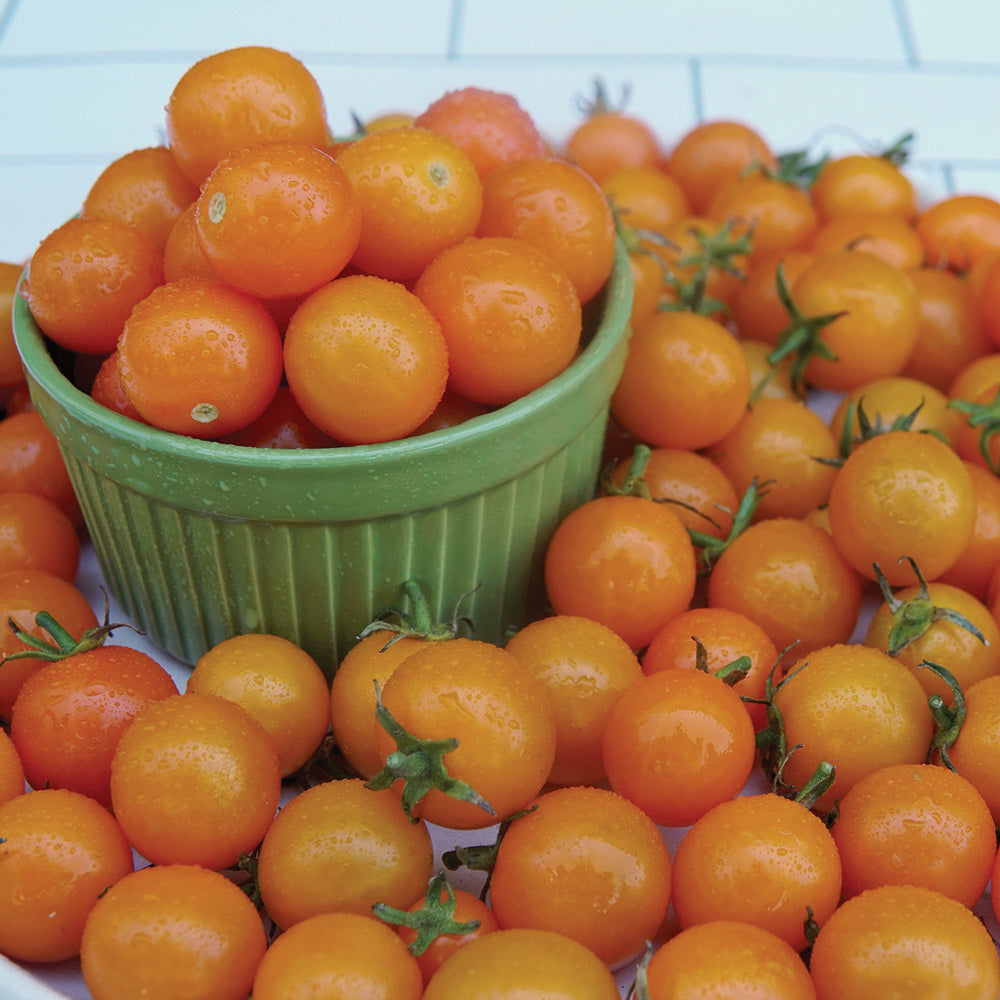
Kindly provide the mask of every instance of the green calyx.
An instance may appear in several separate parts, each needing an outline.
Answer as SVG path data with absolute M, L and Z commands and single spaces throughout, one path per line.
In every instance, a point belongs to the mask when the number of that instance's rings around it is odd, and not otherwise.
M 423 905 L 412 911 L 400 909 L 378 901 L 371 908 L 376 917 L 392 925 L 406 927 L 416 932 L 416 938 L 406 947 L 413 956 L 422 955 L 439 936 L 446 935 L 464 935 L 472 933 L 480 927 L 480 921 L 476 920 L 461 922 L 455 920 L 454 916 L 457 905 L 456 893 L 442 872 L 431 877 Z
M 356 637 L 360 640 L 377 631 L 391 632 L 391 637 L 387 640 L 386 647 L 404 637 L 413 637 L 431 641 L 441 641 L 455 638 L 463 624 L 471 628 L 473 623 L 469 617 L 458 614 L 461 604 L 474 590 L 462 595 L 456 603 L 451 619 L 446 622 L 437 622 L 432 616 L 427 598 L 417 581 L 409 580 L 404 583 L 402 588 L 412 607 L 410 614 L 394 608 L 387 609 L 375 620 L 367 625 Z
M 1000 387 L 992 399 L 983 403 L 959 399 L 949 400 L 948 407 L 965 414 L 968 425 L 972 428 L 979 430 L 978 445 L 979 451 L 987 467 L 996 475 L 1000 475 L 1000 460 L 995 456 L 991 445 L 1000 431 Z

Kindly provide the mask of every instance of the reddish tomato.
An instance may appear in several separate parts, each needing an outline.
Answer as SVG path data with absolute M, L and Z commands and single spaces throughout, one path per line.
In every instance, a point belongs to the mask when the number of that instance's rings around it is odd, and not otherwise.
M 926 580 L 932 580 L 956 563 L 965 548 L 975 523 L 976 505 L 970 477 L 962 460 L 946 443 L 931 435 L 896 429 L 876 436 L 854 448 L 838 472 L 829 497 L 830 523 L 834 541 L 848 563 L 865 578 L 875 579 L 873 564 L 877 563 L 891 586 L 911 585 L 916 578 L 906 557 L 915 561 Z
M 343 444 L 364 444 L 394 440 L 409 435 L 432 413 L 444 393 L 449 371 L 449 347 L 437 318 L 416 295 L 398 283 L 368 275 L 350 275 L 337 279 L 312 293 L 293 315 L 284 338 L 284 363 L 286 379 L 295 400 L 312 423 Z
M 490 1000 L 497 997 L 542 996 L 584 1000 L 620 1000 L 620 992 L 607 966 L 590 950 L 567 936 L 549 931 L 513 928 L 489 934 L 461 949 L 444 963 L 431 980 L 424 993 L 424 1000 Z
M 548 255 L 564 269 L 572 282 L 582 303 L 588 303 L 607 281 L 614 260 L 616 227 L 611 208 L 601 190 L 589 175 L 576 165 L 557 158 L 546 157 L 520 160 L 497 168 L 484 177 L 482 214 L 476 232 L 482 237 L 510 237 L 522 239 Z
M 546 144 L 535 122 L 512 95 L 489 89 L 469 86 L 444 93 L 415 117 L 412 124 L 429 129 L 448 138 L 467 154 L 482 178 L 500 164 L 520 159 L 545 155 Z
M 887 765 L 921 763 L 927 759 L 934 727 L 925 692 L 909 668 L 881 650 L 860 644 L 837 644 L 818 649 L 792 664 L 774 696 L 773 703 L 783 719 L 785 746 L 794 749 L 783 766 L 780 778 L 791 788 L 801 791 L 823 761 L 836 768 L 834 784 L 814 802 L 816 811 L 829 811 L 837 798 L 841 798 L 862 778 Z
M 687 928 L 666 941 L 653 954 L 645 971 L 648 1000 L 694 1000 L 701 995 L 716 1000 L 739 1000 L 752 996 L 768 997 L 772 1000 L 814 1000 L 815 992 L 806 966 L 796 951 L 778 936 L 743 920 L 736 914 L 733 918 L 710 921 Z
M 359 241 L 352 257 L 352 264 L 361 271 L 397 281 L 412 281 L 440 251 L 475 233 L 483 206 L 483 184 L 469 156 L 449 138 L 424 128 L 408 127 L 371 132 L 350 144 L 337 158 L 357 194 L 363 218 Z
M 13 742 L 5 729 L 0 729 L 0 805 L 25 793 L 25 777 L 22 763 Z
M 563 371 L 575 357 L 582 330 L 581 301 L 567 272 L 550 257 L 524 240 L 506 237 L 474 237 L 446 249 L 431 262 L 416 281 L 413 290 L 439 322 L 447 344 L 449 369 L 448 388 L 459 396 L 487 405 L 505 405 L 527 394 Z M 497 328 L 507 331 L 501 339 L 495 336 Z
M 399 794 L 391 789 L 372 791 L 359 779 L 340 779 L 312 786 L 290 800 L 276 816 L 261 843 L 258 862 L 258 885 L 266 911 L 281 929 L 290 927 L 317 914 L 343 912 L 370 914 L 373 903 L 379 902 L 404 909 L 423 894 L 431 876 L 434 858 L 430 835 L 424 822 L 411 823 L 401 808 Z
M 131 312 L 119 342 L 120 376 L 128 398 L 144 420 L 161 429 L 197 438 L 218 438 L 233 433 L 261 415 L 274 396 L 282 375 L 282 342 L 274 321 L 260 302 L 212 278 L 187 278 L 160 287 Z
M 0 574 L 21 570 L 40 569 L 69 581 L 75 578 L 79 563 L 80 544 L 75 525 L 61 507 L 40 494 L 11 490 L 0 493 Z
M 793 645 L 797 656 L 834 642 L 846 642 L 852 635 L 861 610 L 862 588 L 858 573 L 844 560 L 827 530 L 796 518 L 770 518 L 751 525 L 729 545 L 717 560 L 708 581 L 707 604 L 739 612 L 758 624 L 771 638 L 779 652 Z
M 656 934 L 667 913 L 670 897 L 670 860 L 665 843 L 650 818 L 624 798 L 601 788 L 574 787 L 552 790 L 537 799 L 531 812 L 513 821 L 500 842 L 490 884 L 490 903 L 501 927 L 554 931 L 579 942 L 609 965 L 615 965 L 640 951 L 645 941 Z
M 323 913 L 299 922 L 275 938 L 260 962 L 253 980 L 252 996 L 257 1000 L 307 1000 L 321 995 L 328 1000 L 383 997 L 395 1000 L 421 1000 L 422 982 L 418 963 L 393 931 L 369 915 L 349 913 Z
M 202 184 L 194 217 L 202 250 L 214 271 L 228 284 L 252 296 L 268 298 L 307 294 L 340 274 L 359 245 L 362 204 L 347 173 L 333 158 L 310 144 L 297 142 L 270 142 L 240 149 L 222 158 Z
M 166 110 L 166 129 L 169 149 L 185 174 L 199 186 L 220 159 L 229 153 L 255 143 L 276 140 L 300 141 L 322 148 L 328 135 L 325 104 L 320 86 L 306 67 L 289 53 L 265 46 L 242 46 L 212 53 L 190 66 L 173 87 Z
M 92 383 L 90 393 L 93 400 L 114 412 L 140 422 L 145 422 L 129 399 L 121 380 L 120 355 L 116 349 L 103 360 Z
M 232 637 L 216 644 L 200 657 L 186 683 L 186 691 L 218 695 L 238 704 L 259 722 L 273 740 L 278 752 L 281 775 L 286 777 L 307 763 L 319 747 L 329 728 L 329 685 L 319 665 L 305 650 L 281 636 L 251 633 Z
M 801 273 L 817 259 L 817 255 L 807 250 L 758 252 L 748 264 L 745 278 L 740 284 L 731 301 L 733 317 L 741 339 L 757 339 L 772 345 L 777 344 L 781 335 L 790 324 L 789 314 L 778 293 L 777 276 L 779 264 L 788 287 L 793 287 Z
M 881 885 L 918 885 L 941 892 L 971 908 L 981 898 L 989 880 L 997 851 L 995 826 L 988 805 L 972 783 L 954 771 L 932 764 L 905 764 L 885 767 L 859 780 L 839 801 L 837 820 L 831 829 L 842 861 L 844 898 L 849 898 Z
M 505 649 L 522 663 L 544 687 L 554 710 L 556 730 L 555 759 L 547 781 L 558 786 L 601 784 L 605 778 L 601 741 L 609 715 L 621 695 L 643 676 L 637 656 L 623 639 L 611 629 L 591 619 L 568 615 L 556 615 L 530 622 L 508 640 Z
M 726 184 L 754 166 L 777 167 L 776 160 L 766 139 L 754 128 L 741 121 L 723 120 L 712 120 L 699 123 L 684 133 L 671 151 L 666 164 L 667 173 L 676 178 L 684 190 L 694 212 L 700 214 L 706 212 L 715 193 Z
M 296 401 L 286 383 L 278 387 L 272 400 L 261 416 L 225 439 L 230 443 L 246 447 L 278 449 L 327 448 L 336 446 L 334 439 L 313 424 Z
M 612 397 L 612 412 L 617 422 L 636 439 L 655 447 L 698 449 L 717 443 L 736 426 L 743 415 L 750 397 L 750 380 L 747 362 L 734 335 L 713 319 L 683 310 L 658 312 L 640 324 L 629 341 L 626 365 Z
M 147 653 L 132 647 L 103 644 L 48 664 L 31 675 L 23 684 L 11 712 L 11 736 L 23 762 L 28 783 L 34 788 L 67 788 L 92 796 L 108 809 L 112 806 L 110 789 L 111 763 L 122 732 L 145 707 L 178 691 L 172 676 Z
M 770 932 L 800 952 L 806 945 L 805 922 L 810 910 L 813 918 L 821 927 L 838 906 L 841 888 L 841 866 L 835 842 L 821 819 L 799 803 L 772 793 L 744 795 L 717 805 L 697 821 L 684 835 L 674 855 L 673 908 L 682 929 L 712 921 L 738 918 Z
M 33 317 L 43 332 L 58 344 L 73 351 L 94 354 L 106 354 L 113 350 L 132 308 L 163 283 L 163 255 L 159 246 L 137 229 L 120 220 L 99 218 L 75 218 L 64 223 L 45 237 L 33 254 L 28 276 L 21 288 Z
M 235 864 L 240 854 L 250 852 L 261 840 L 276 812 L 280 790 L 280 774 L 277 751 L 271 737 L 246 710 L 222 697 L 191 692 L 159 699 L 143 709 L 120 737 L 111 767 L 111 796 L 114 812 L 135 849 L 154 864 L 195 864 L 218 870 Z
M 818 1000 L 850 1000 L 864 996 L 947 996 L 963 1000 L 989 1000 L 1000 992 L 1000 961 L 994 941 L 980 919 L 963 905 L 936 891 L 916 886 L 887 886 L 867 891 L 845 902 L 820 930 L 811 950 L 810 968 Z
M 549 599 L 557 613 L 589 617 L 616 631 L 633 649 L 642 649 L 668 620 L 687 609 L 695 592 L 696 568 L 694 545 L 678 516 L 666 505 L 641 497 L 624 495 L 599 497 L 575 509 L 560 522 L 548 544 L 544 562 L 544 578 Z
M 46 642 L 53 642 L 53 637 L 36 619 L 39 612 L 46 611 L 72 635 L 79 636 L 89 629 L 97 627 L 98 621 L 93 609 L 81 591 L 70 582 L 43 570 L 11 571 L 0 576 L 0 621 L 13 620 L 20 630 Z M 14 702 L 25 680 L 45 664 L 44 660 L 28 657 L 4 660 L 0 672 L 0 716 L 9 720 Z M 0 632 L 0 656 L 28 650 L 29 645 L 20 640 L 10 628 L 4 627 Z
M 5 916 L 0 925 L 0 953 L 12 959 L 31 962 L 56 962 L 79 954 L 85 922 L 101 895 L 133 869 L 133 858 L 130 846 L 112 815 L 92 798 L 69 790 L 44 789 L 15 797 L 0 805 L 0 836 L 4 847 L 0 854 L 0 902 Z
M 102 171 L 86 193 L 81 212 L 82 217 L 115 219 L 136 228 L 163 249 L 175 224 L 182 214 L 198 197 L 198 187 L 181 170 L 175 158 L 164 145 L 132 150 L 117 158 Z
M 392 671 L 382 692 L 382 702 L 397 724 L 409 735 L 423 741 L 458 741 L 454 747 L 443 751 L 441 759 L 449 779 L 463 783 L 475 794 L 462 797 L 435 785 L 410 805 L 414 814 L 439 825 L 457 829 L 485 828 L 524 808 L 543 787 L 555 758 L 556 736 L 555 716 L 543 685 L 511 653 L 486 641 L 455 637 L 444 641 L 424 643 Z M 424 764 L 426 753 L 397 744 L 397 738 L 380 725 L 376 738 L 386 769 L 380 774 L 388 781 L 411 777 L 410 764 Z M 395 767 L 386 757 L 398 750 L 406 758 Z M 404 800 L 413 788 L 407 783 Z M 380 788 L 378 777 L 369 784 Z
M 22 265 L 0 261 L 0 390 L 7 389 L 24 384 L 25 378 L 23 366 L 13 335 L 12 313 L 15 295 L 23 270 Z M 4 394 L 0 391 L 0 398 Z
M 83 521 L 69 474 L 57 440 L 37 411 L 27 410 L 0 419 L 0 492 L 17 491 L 39 495 L 57 504 L 76 525 Z
M 737 691 L 711 673 L 697 670 L 661 670 L 648 674 L 622 694 L 610 713 L 603 735 L 603 760 L 611 788 L 640 807 L 658 825 L 672 827 L 688 826 L 717 804 L 738 794 L 747 782 L 756 757 L 754 729 Z
M 248 896 L 223 874 L 192 865 L 153 865 L 126 875 L 99 900 L 85 926 L 81 950 L 81 968 L 84 982 L 94 1000 L 130 1000 L 141 997 L 159 1000 L 181 996 L 195 1000 L 241 1000 L 249 994 L 255 970 L 268 948 L 263 924 Z

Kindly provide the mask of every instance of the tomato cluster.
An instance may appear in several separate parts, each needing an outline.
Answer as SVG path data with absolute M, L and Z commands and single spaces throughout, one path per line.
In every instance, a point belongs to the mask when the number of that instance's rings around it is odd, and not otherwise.
M 452 1000 L 514 995 L 616 998 L 623 967 L 639 1000 L 684 996 L 860 997 L 882 992 L 996 998 L 1000 958 L 976 912 L 1000 866 L 1000 416 L 1000 203 L 960 193 L 923 207 L 896 149 L 817 158 L 772 150 L 763 135 L 737 120 L 698 124 L 670 145 L 600 91 L 584 120 L 557 147 L 510 95 L 471 87 L 334 141 L 316 80 L 287 53 L 257 48 L 223 51 L 192 66 L 167 104 L 167 146 L 122 156 L 95 183 L 78 216 L 41 242 L 23 291 L 49 340 L 78 355 L 78 380 L 112 410 L 176 433 L 264 447 L 331 447 L 407 437 L 505 405 L 545 383 L 576 355 L 584 307 L 606 282 L 617 237 L 627 248 L 634 284 L 628 357 L 610 405 L 606 474 L 543 544 L 547 607 L 502 645 L 481 640 L 463 616 L 434 624 L 416 581 L 398 581 L 412 608 L 373 621 L 329 676 L 289 638 L 240 634 L 207 652 L 180 688 L 152 658 L 117 644 L 77 589 L 80 515 L 54 439 L 17 391 L 23 380 L 11 339 L 0 336 L 0 613 L 12 623 L 0 649 L 0 953 L 30 963 L 77 957 L 93 998 L 153 995 L 216 998 L 377 995 Z M 432 827 L 463 843 L 436 858 Z M 451 884 L 458 870 L 481 884 L 480 896 Z M 0 272 L 12 299 L 20 269 Z

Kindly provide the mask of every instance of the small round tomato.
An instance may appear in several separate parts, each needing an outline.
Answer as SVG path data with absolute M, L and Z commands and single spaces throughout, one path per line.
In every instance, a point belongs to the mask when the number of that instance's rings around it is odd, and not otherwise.
M 91 396 L 94 401 L 114 412 L 140 422 L 145 422 L 128 398 L 121 379 L 120 356 L 116 349 L 103 360 L 95 376 L 90 391 Z
M 601 189 L 613 205 L 620 223 L 637 230 L 663 232 L 672 224 L 692 214 L 687 198 L 677 180 L 658 165 L 650 165 L 623 169 L 607 177 L 601 184 Z
M 704 670 L 662 670 L 648 674 L 622 694 L 610 713 L 603 735 L 603 762 L 611 788 L 640 807 L 658 826 L 679 827 L 690 825 L 717 804 L 738 794 L 746 783 L 755 762 L 756 751 L 753 725 L 739 695 L 723 680 Z
M 0 622 L 13 620 L 18 628 L 34 638 L 51 643 L 54 637 L 37 621 L 38 612 L 46 611 L 74 637 L 98 625 L 96 614 L 81 591 L 70 582 L 43 570 L 23 570 L 0 574 Z M 44 660 L 31 657 L 4 660 L 0 669 L 0 717 L 9 720 L 13 705 L 21 688 L 28 677 L 46 664 Z M 0 629 L 0 657 L 30 649 L 29 645 L 17 637 L 13 630 L 7 627 Z
M 976 516 L 972 531 L 965 549 L 956 562 L 938 577 L 939 581 L 957 586 L 983 601 L 987 600 L 991 579 L 1000 563 L 1000 479 L 989 470 L 977 463 L 966 462 L 976 501 Z
M 740 1000 L 752 996 L 767 997 L 771 1000 L 815 1000 L 815 995 L 806 965 L 796 951 L 786 942 L 771 932 L 747 922 L 737 913 L 732 918 L 715 920 L 692 926 L 671 937 L 654 952 L 646 968 L 647 1000 L 694 1000 L 699 996 L 711 997 L 715 1000 Z
M 20 264 L 0 261 L 0 390 L 9 389 L 25 382 L 25 374 L 21 359 L 13 334 L 12 314 L 14 299 L 23 269 Z
M 254 976 L 252 994 L 255 1000 L 313 1000 L 320 995 L 327 1000 L 350 1000 L 381 997 L 397 1000 L 421 1000 L 422 982 L 417 961 L 394 932 L 369 915 L 350 913 L 323 913 L 304 920 L 285 930 L 271 943 Z
M 811 909 L 813 919 L 821 926 L 834 911 L 839 901 L 842 881 L 841 866 L 833 836 L 821 819 L 800 803 L 772 793 L 744 795 L 718 805 L 693 824 L 681 840 L 674 855 L 673 909 L 682 929 L 711 921 L 739 919 L 773 933 L 799 952 L 806 946 L 805 923 Z
M 212 278 L 186 278 L 161 286 L 134 309 L 126 322 L 118 345 L 121 382 L 130 401 L 145 421 L 164 430 L 199 438 L 219 438 L 237 431 L 261 415 L 275 394 L 282 375 L 282 346 L 279 332 L 269 313 L 258 301 Z
M 154 864 L 190 863 L 218 870 L 236 863 L 239 855 L 255 849 L 274 817 L 280 795 L 280 775 L 277 751 L 270 736 L 245 709 L 221 697 L 191 692 L 171 696 L 155 701 L 140 712 L 120 738 L 111 764 L 111 796 L 114 812 L 135 849 Z
M 876 213 L 860 213 L 840 216 L 820 223 L 809 244 L 810 251 L 818 255 L 843 250 L 858 250 L 870 253 L 901 269 L 917 268 L 924 263 L 924 247 L 911 225 L 905 220 L 890 214 Z
M 958 773 L 970 781 L 987 803 L 996 824 L 1000 827 L 1000 676 L 990 676 L 971 686 L 964 692 L 965 714 L 955 740 L 947 750 L 950 763 Z
M 446 92 L 415 116 L 413 124 L 447 137 L 466 153 L 482 178 L 500 164 L 530 157 L 546 155 L 546 143 L 534 120 L 512 95 L 491 89 L 468 86 Z
M 947 196 L 924 209 L 915 220 L 915 229 L 925 246 L 927 265 L 942 266 L 957 272 L 965 271 L 982 256 L 1000 250 L 1000 201 L 988 196 L 962 193 Z
M 843 903 L 820 930 L 811 949 L 810 968 L 818 1000 L 855 1000 L 859 997 L 894 996 L 945 996 L 959 1000 L 990 1000 L 1000 993 L 1000 961 L 994 941 L 980 919 L 964 905 L 936 891 L 918 886 L 885 886 L 867 891 Z
M 911 223 L 917 214 L 916 192 L 912 181 L 891 157 L 866 153 L 854 153 L 831 158 L 824 161 L 810 187 L 810 195 L 822 219 L 829 219 L 862 212 L 890 215 Z
M 571 615 L 555 615 L 528 623 L 507 641 L 505 649 L 522 663 L 544 687 L 554 710 L 556 730 L 555 759 L 547 781 L 559 786 L 601 784 L 605 778 L 601 745 L 602 735 L 612 708 L 624 692 L 643 676 L 637 656 L 624 640 L 610 628 L 590 619 Z
M 476 232 L 480 236 L 521 238 L 551 257 L 567 272 L 582 303 L 590 302 L 607 280 L 614 260 L 616 227 L 611 208 L 597 183 L 579 166 L 558 158 L 547 157 L 519 160 L 496 168 L 484 178 L 482 212 Z
M 5 729 L 0 729 L 0 805 L 14 798 L 24 794 L 26 790 L 24 769 L 15 745 Z
M 296 401 L 286 383 L 278 387 L 272 400 L 261 416 L 225 439 L 229 443 L 247 447 L 278 449 L 326 448 L 336 447 L 336 441 L 310 421 Z
M 223 874 L 193 865 L 153 865 L 128 874 L 102 895 L 86 924 L 80 951 L 82 979 L 94 1000 L 138 1000 L 145 997 L 160 1000 L 182 996 L 191 1000 L 241 1000 L 249 994 L 256 968 L 266 953 L 267 941 L 263 924 L 248 896 Z
M 800 274 L 817 259 L 817 255 L 807 250 L 763 252 L 756 254 L 747 266 L 744 279 L 740 284 L 731 301 L 733 318 L 741 339 L 756 339 L 774 346 L 790 323 L 789 314 L 778 293 L 777 273 L 780 265 L 787 287 L 793 287 Z
M 181 170 L 175 158 L 166 146 L 155 146 L 130 151 L 112 161 L 93 182 L 84 199 L 81 213 L 83 217 L 116 219 L 134 227 L 147 236 L 162 249 L 179 217 L 198 198 L 198 187 Z
M 449 373 L 449 348 L 438 320 L 422 301 L 403 285 L 371 275 L 350 275 L 334 280 L 308 296 L 289 321 L 284 341 L 284 363 L 287 382 L 298 405 L 315 425 L 343 444 L 365 444 L 393 440 L 409 435 L 432 413 L 444 393 Z
M 801 790 L 824 761 L 836 768 L 833 785 L 816 799 L 815 811 L 827 811 L 863 777 L 887 765 L 922 763 L 928 757 L 934 726 L 925 692 L 909 668 L 882 650 L 859 644 L 838 644 L 817 649 L 792 664 L 774 694 L 773 704 L 782 717 L 785 746 L 791 751 L 781 770 L 781 780 L 791 788 Z
M 392 671 L 381 694 L 382 704 L 403 731 L 421 741 L 456 741 L 453 748 L 443 750 L 441 760 L 450 780 L 461 782 L 475 795 L 452 795 L 436 784 L 412 805 L 412 813 L 434 823 L 454 829 L 481 829 L 503 820 L 525 807 L 544 785 L 554 761 L 556 741 L 555 716 L 544 687 L 516 657 L 487 641 L 459 638 L 424 643 Z M 412 764 L 422 763 L 426 755 L 419 748 L 407 753 L 394 734 L 381 725 L 375 736 L 389 777 L 403 777 L 407 782 L 404 798 L 408 795 Z M 393 767 L 389 756 L 405 758 Z
M 632 649 L 642 649 L 668 620 L 687 609 L 693 597 L 696 580 L 696 563 L 694 545 L 680 518 L 666 505 L 638 496 L 616 495 L 595 498 L 570 512 L 558 525 L 548 544 L 544 560 L 544 578 L 548 597 L 556 612 L 592 618 L 615 631 Z
M 904 764 L 885 767 L 859 780 L 839 801 L 837 818 L 831 829 L 842 861 L 844 898 L 849 898 L 878 885 L 921 885 L 952 897 L 970 908 L 980 900 L 988 883 L 997 850 L 995 826 L 988 805 L 972 783 L 954 771 L 932 764 Z
M 47 235 L 32 255 L 28 276 L 22 287 L 33 318 L 48 337 L 69 350 L 92 354 L 104 354 L 113 350 L 132 308 L 163 282 L 163 255 L 159 246 L 137 229 L 120 220 L 86 217 L 70 219 Z
M 945 443 L 933 435 L 897 429 L 880 434 L 856 446 L 836 474 L 829 498 L 830 525 L 834 542 L 849 564 L 862 576 L 875 580 L 874 563 L 878 564 L 890 586 L 903 586 L 916 581 L 910 558 L 919 566 L 924 578 L 931 581 L 954 564 L 964 550 L 975 524 L 976 506 L 970 476 L 961 458 Z
M 639 952 L 646 940 L 655 936 L 667 913 L 670 897 L 670 860 L 665 843 L 652 820 L 626 799 L 605 789 L 576 787 L 553 790 L 537 798 L 531 811 L 513 821 L 499 844 L 490 884 L 490 903 L 501 928 L 525 928 L 553 931 L 578 941 L 609 965 L 615 965 Z
M 449 138 L 424 128 L 408 127 L 371 132 L 350 143 L 337 158 L 357 194 L 363 219 L 359 241 L 352 256 L 352 266 L 363 272 L 398 281 L 412 281 L 440 251 L 475 233 L 483 206 L 483 184 L 469 156 Z
M 432 873 L 433 851 L 429 831 L 423 822 L 411 823 L 401 807 L 399 794 L 393 789 L 377 791 L 366 788 L 360 779 L 340 779 L 312 786 L 294 797 L 277 813 L 260 846 L 258 862 L 258 885 L 267 914 L 282 930 L 319 913 L 344 912 L 370 914 L 373 903 L 380 902 L 403 909 L 423 894 Z
M 655 447 L 698 449 L 717 443 L 736 426 L 743 415 L 751 394 L 748 365 L 736 339 L 724 326 L 710 318 L 683 310 L 658 312 L 640 324 L 630 338 L 624 370 L 612 396 L 611 407 L 616 421 L 636 439 Z
M 741 497 L 755 483 L 761 487 L 761 496 L 754 516 L 758 518 L 781 517 L 802 517 L 811 510 L 825 504 L 837 473 L 835 462 L 839 455 L 838 442 L 826 421 L 802 402 L 794 399 L 765 399 L 754 400 L 728 435 L 707 449 L 707 453 L 716 463 Z
M 43 496 L 25 491 L 10 490 L 0 493 L 0 574 L 19 570 L 40 569 L 69 581 L 75 578 L 79 564 L 80 542 L 75 525 L 57 504 Z
M 183 278 L 194 277 L 217 278 L 217 274 L 205 255 L 199 239 L 196 219 L 197 201 L 190 204 L 181 214 L 170 231 L 163 249 L 164 281 L 171 282 Z
M 439 322 L 448 348 L 448 388 L 459 396 L 487 405 L 505 405 L 527 394 L 563 371 L 575 357 L 582 331 L 582 314 L 579 296 L 567 272 L 549 256 L 522 239 L 507 237 L 473 237 L 443 251 L 426 267 L 414 285 L 414 291 Z M 503 337 L 496 336 L 496 330 L 504 330 Z
M 608 967 L 592 951 L 571 938 L 555 932 L 522 928 L 511 928 L 486 935 L 459 950 L 445 962 L 428 983 L 422 1000 L 493 1000 L 500 997 L 549 997 L 559 1000 L 620 1000 L 621 994 Z
M 0 954 L 15 960 L 34 962 L 60 961 L 78 955 L 87 917 L 104 892 L 133 870 L 132 850 L 118 824 L 108 811 L 89 796 L 63 789 L 42 789 L 18 796 L 0 805 L 0 902 L 5 918 L 0 924 Z
M 310 144 L 292 142 L 270 142 L 240 149 L 220 161 L 202 184 L 194 217 L 202 250 L 216 274 L 233 287 L 253 296 L 267 298 L 307 294 L 337 276 L 350 260 L 359 243 L 362 204 L 347 173 L 333 158 Z
M 705 213 L 715 193 L 726 184 L 743 174 L 748 168 L 761 166 L 772 168 L 778 164 L 768 142 L 756 129 L 741 121 L 720 119 L 701 122 L 684 132 L 669 154 L 666 165 L 667 172 L 677 180 L 685 192 L 694 213 Z
M 69 474 L 57 440 L 37 411 L 28 410 L 3 417 L 0 421 L 0 492 L 16 491 L 39 495 L 55 503 L 78 525 L 83 521 Z
M 166 109 L 166 130 L 169 149 L 188 178 L 200 186 L 218 161 L 231 152 L 256 143 L 278 140 L 300 141 L 322 148 L 327 138 L 326 108 L 321 88 L 304 64 L 287 52 L 264 46 L 241 46 L 212 53 L 191 65 L 174 85 Z
M 146 652 L 132 647 L 104 644 L 48 664 L 31 675 L 23 684 L 11 711 L 11 735 L 23 762 L 28 783 L 34 788 L 67 788 L 92 796 L 108 809 L 112 808 L 110 789 L 111 763 L 121 734 L 140 712 L 155 701 L 178 693 L 173 677 Z
M 215 645 L 200 657 L 187 680 L 186 691 L 218 695 L 242 706 L 258 721 L 272 738 L 278 751 L 281 776 L 286 777 L 304 765 L 320 746 L 329 726 L 329 686 L 319 665 L 305 650 L 281 636 L 262 634 L 245 634 L 231 637 Z
M 761 626 L 780 652 L 793 645 L 796 656 L 834 642 L 846 642 L 852 635 L 860 613 L 863 593 L 860 577 L 841 555 L 827 530 L 797 518 L 771 518 L 756 522 L 734 539 L 716 561 L 708 581 L 707 600 L 710 607 L 720 607 L 741 613 Z
M 723 607 L 690 608 L 669 622 L 652 639 L 642 656 L 642 671 L 648 674 L 670 669 L 696 669 L 699 665 L 699 659 L 703 654 L 705 668 L 713 674 L 744 656 L 749 661 L 746 674 L 733 684 L 733 690 L 742 697 L 762 700 L 765 693 L 766 681 L 778 659 L 778 652 L 773 642 L 764 630 L 745 615 Z M 765 705 L 746 700 L 745 705 L 755 729 L 763 728 L 765 717 Z

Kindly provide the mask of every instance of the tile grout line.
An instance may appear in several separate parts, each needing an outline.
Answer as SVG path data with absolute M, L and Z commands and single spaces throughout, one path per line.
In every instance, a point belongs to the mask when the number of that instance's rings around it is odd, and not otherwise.
M 920 59 L 909 11 L 907 0 L 892 0 L 896 23 L 899 31 L 904 53 L 909 68 L 917 68 L 920 64 Z
M 0 45 L 2 43 L 8 28 L 20 3 L 20 0 L 7 0 L 0 14 Z

